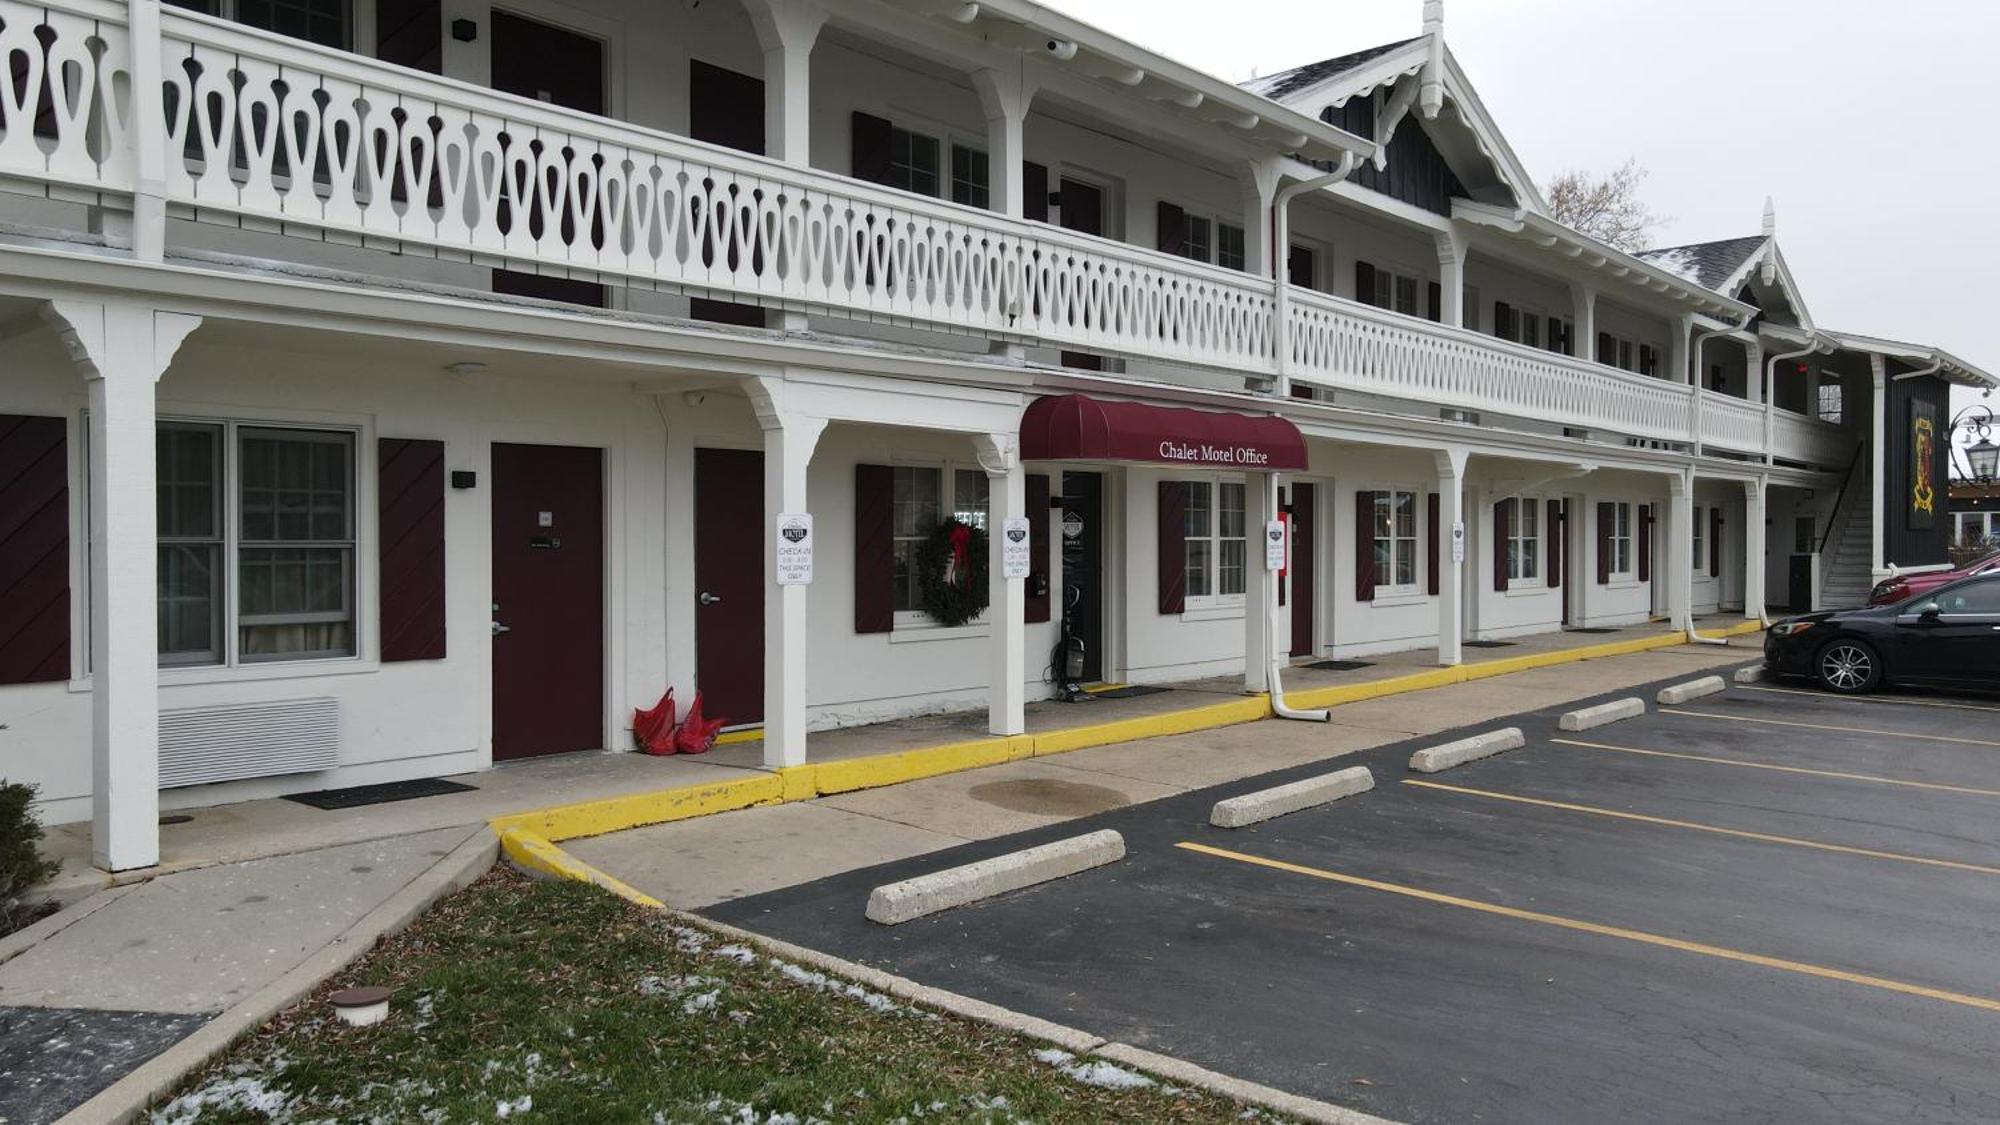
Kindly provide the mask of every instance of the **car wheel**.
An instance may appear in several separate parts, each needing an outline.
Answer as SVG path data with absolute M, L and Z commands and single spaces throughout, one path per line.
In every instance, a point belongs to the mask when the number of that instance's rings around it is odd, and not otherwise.
M 1833 641 L 1820 650 L 1815 663 L 1815 671 L 1820 681 L 1833 691 L 1845 694 L 1861 694 L 1872 690 L 1882 679 L 1881 659 L 1874 649 L 1864 642 L 1844 638 Z

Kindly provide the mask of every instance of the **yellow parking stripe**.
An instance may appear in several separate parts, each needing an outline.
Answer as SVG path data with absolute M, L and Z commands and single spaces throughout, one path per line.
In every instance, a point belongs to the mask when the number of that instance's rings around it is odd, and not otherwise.
M 1792 688 L 1781 688 L 1752 685 L 1738 685 L 1738 690 L 1794 695 L 1829 701 L 1863 704 L 1880 704 L 1962 710 L 1980 712 L 2000 712 L 2000 707 L 1953 701 L 1912 699 L 1893 696 L 1869 695 L 1851 696 Z
M 1907 787 L 2000 797 L 2000 790 L 1928 782 L 1841 771 L 1833 771 L 1755 762 L 1740 759 L 1628 747 L 1565 739 L 1550 739 L 1551 744 L 1727 765 L 1781 772 Z
M 1754 717 L 1733 714 L 1687 710 L 1663 707 L 1658 710 L 1660 714 L 1793 727 L 1833 732 L 1854 733 L 1886 737 L 1993 747 L 2000 747 L 2000 742 L 1990 740 L 1922 734 Z
M 1616 938 L 1642 944 L 1946 1002 L 2000 1013 L 2000 1000 L 1965 994 L 1812 964 L 1491 903 L 1241 853 L 1190 842 L 1180 842 L 1177 848 L 1243 863 L 1463 909 L 1600 936 Z
M 1648 824 L 1704 832 L 1757 841 L 1836 853 L 1940 867 L 2000 876 L 2000 867 L 1842 845 L 1794 837 L 1750 831 L 1616 810 L 1405 778 L 1404 785 Z

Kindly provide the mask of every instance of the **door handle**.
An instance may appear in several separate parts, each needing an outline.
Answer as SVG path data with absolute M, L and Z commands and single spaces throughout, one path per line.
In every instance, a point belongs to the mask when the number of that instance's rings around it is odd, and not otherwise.
M 506 626 L 496 621 L 491 623 L 492 636 L 497 636 L 511 632 L 511 627 Z
M 698 595 L 698 603 L 703 606 L 711 606 L 719 603 L 723 600 L 721 597 L 704 591 Z

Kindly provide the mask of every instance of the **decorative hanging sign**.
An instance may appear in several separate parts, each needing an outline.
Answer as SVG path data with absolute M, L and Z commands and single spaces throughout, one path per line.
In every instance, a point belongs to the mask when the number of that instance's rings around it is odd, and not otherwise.
M 1003 520 L 1002 531 L 1003 577 L 1009 579 L 1027 578 L 1031 572 L 1030 521 L 1023 516 Z
M 1078 538 L 1083 534 L 1085 526 L 1081 516 L 1073 512 L 1065 511 L 1061 527 L 1064 538 L 1073 540 Z
M 1271 520 L 1266 523 L 1265 530 L 1266 569 L 1271 572 L 1278 572 L 1284 569 L 1286 558 L 1286 526 L 1281 520 Z
M 775 578 L 778 585 L 810 585 L 813 577 L 813 516 L 809 513 L 783 513 L 778 516 L 776 529 Z

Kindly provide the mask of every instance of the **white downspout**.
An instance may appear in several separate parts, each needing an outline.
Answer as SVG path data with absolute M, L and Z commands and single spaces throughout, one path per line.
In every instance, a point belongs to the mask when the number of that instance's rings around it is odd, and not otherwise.
M 1289 327 L 1289 204 L 1297 195 L 1327 187 L 1345 180 L 1351 173 L 1358 161 L 1356 153 L 1344 151 L 1336 171 L 1281 187 L 1272 200 L 1274 245 L 1271 254 L 1274 283 L 1274 351 L 1275 395 L 1283 400 L 1291 394 Z
M 1796 351 L 1774 354 L 1767 357 L 1764 374 L 1764 464 L 1769 465 L 1774 463 L 1774 452 L 1772 448 L 1775 426 L 1775 369 L 1780 361 L 1792 360 L 1819 353 L 1825 344 L 1817 334 L 1812 334 L 1804 348 Z
M 1274 285 L 1274 347 L 1275 395 L 1287 400 L 1291 395 L 1289 324 L 1289 205 L 1299 194 L 1324 188 L 1347 179 L 1357 163 L 1357 155 L 1351 151 L 1343 153 L 1336 171 L 1285 186 L 1275 194 L 1272 204 L 1273 247 L 1271 256 Z M 1275 645 L 1267 645 L 1267 686 L 1273 712 L 1279 718 L 1303 721 L 1330 722 L 1332 715 L 1327 709 L 1297 710 L 1286 705 L 1281 677 L 1281 662 L 1276 654 Z M 1268 583 L 1264 613 L 1274 613 L 1276 581 Z M 1269 484 L 1275 496 L 1280 475 L 1273 473 Z

